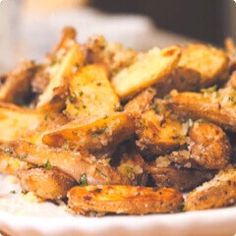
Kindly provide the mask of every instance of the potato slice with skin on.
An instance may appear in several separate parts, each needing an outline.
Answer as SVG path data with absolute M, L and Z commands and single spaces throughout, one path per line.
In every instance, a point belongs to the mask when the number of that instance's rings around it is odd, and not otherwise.
M 176 115 L 183 118 L 204 119 L 214 123 L 227 130 L 236 131 L 236 115 L 234 103 L 235 95 L 235 91 L 229 88 L 224 89 L 210 93 L 199 93 L 187 92 L 179 93 L 175 91 L 172 91 L 171 96 L 166 102 L 167 102 L 169 108 L 174 111 Z
M 89 184 L 129 184 L 129 180 L 117 173 L 116 170 L 111 167 L 106 160 L 98 160 L 93 156 L 85 152 L 71 152 L 67 150 L 59 149 L 51 149 L 46 146 L 42 145 L 35 145 L 25 141 L 21 140 L 16 142 L 11 142 L 0 145 L 0 157 L 7 155 L 21 160 L 33 165 L 41 167 L 48 165 L 57 168 L 75 179 L 79 184 L 82 180 Z
M 152 103 L 153 100 L 156 94 L 156 93 L 155 89 L 151 88 L 147 88 L 128 102 L 125 106 L 125 111 L 135 119 L 139 119 L 140 117 L 145 111 L 150 110 Z
M 207 181 L 214 177 L 215 171 L 206 170 L 202 170 L 190 168 L 181 167 L 177 166 L 169 160 L 168 155 L 167 156 L 163 156 L 159 157 L 153 162 L 147 165 L 146 166 L 146 170 L 151 176 L 154 182 L 157 187 L 171 187 L 176 189 L 182 192 L 191 190 L 206 181 Z
M 158 189 L 145 187 L 125 186 L 110 186 L 97 186 L 75 187 L 71 189 L 68 193 L 68 197 L 69 199 L 68 204 L 71 209 L 75 212 L 79 214 L 86 214 L 90 212 L 106 213 L 127 214 L 131 214 L 140 215 L 152 213 L 161 213 L 174 212 L 178 211 L 181 207 L 183 202 L 183 198 L 181 194 L 177 191 L 173 189 L 169 188 L 162 188 Z
M 108 74 L 112 76 L 118 72 L 122 69 L 128 66 L 134 62 L 137 56 L 137 52 L 135 50 L 128 48 L 126 48 L 122 45 L 118 43 L 107 42 L 105 38 L 103 36 L 99 35 L 91 38 L 85 43 L 84 47 L 86 54 L 86 61 L 88 64 L 92 64 L 97 63 L 105 65 L 108 70 Z
M 137 144 L 141 151 L 146 156 L 156 156 L 165 154 L 170 152 L 178 148 L 186 142 L 184 130 L 182 124 L 176 120 L 173 120 L 169 118 L 165 118 L 156 114 L 153 110 L 149 110 L 142 115 L 140 122 L 140 127 L 138 127 L 136 131 L 138 136 Z
M 54 168 L 50 169 L 42 168 L 31 168 L 33 169 L 26 170 L 22 170 L 17 173 L 21 185 L 24 190 L 33 192 L 35 195 L 43 199 L 48 200 L 55 200 L 59 199 L 64 198 L 66 197 L 67 191 L 76 185 L 76 181 L 71 177 L 59 170 Z
M 32 61 L 23 61 L 17 65 L 16 68 L 7 75 L 3 84 L 0 88 L 0 101 L 19 104 L 23 104 L 27 102 L 32 94 L 31 87 L 31 82 L 35 73 L 36 73 L 38 66 Z
M 112 78 L 112 83 L 116 92 L 120 97 L 121 99 L 125 99 L 136 94 L 142 90 L 148 87 L 159 83 L 176 68 L 180 57 L 181 52 L 180 48 L 176 46 L 174 46 L 161 50 L 157 48 L 152 49 L 147 53 L 142 55 L 130 66 L 120 71 L 117 75 Z
M 203 166 L 208 169 L 222 169 L 228 164 L 230 159 L 231 149 L 230 143 L 227 136 L 221 128 L 213 124 L 204 122 L 200 123 L 196 123 L 190 128 L 189 133 L 190 140 L 190 145 L 189 149 L 191 154 L 191 158 L 197 162 L 201 166 Z
M 106 118 L 100 119 L 85 124 L 81 124 L 79 120 L 75 120 L 63 126 L 44 135 L 43 139 L 43 143 L 53 147 L 57 147 L 66 146 L 70 149 L 75 150 L 85 149 L 91 152 L 99 153 L 103 153 L 105 151 L 112 150 L 120 143 L 130 138 L 134 133 L 134 124 L 133 119 L 129 117 L 126 113 L 116 113 Z
M 81 45 L 75 44 L 69 50 L 61 60 L 61 61 L 56 63 L 55 65 L 50 68 L 50 80 L 44 92 L 39 96 L 39 100 L 37 104 L 37 108 L 41 107 L 49 103 L 57 94 L 58 88 L 60 92 L 59 88 L 63 88 L 65 93 L 68 87 L 67 83 L 71 78 L 73 74 L 77 71 L 79 67 L 83 65 L 84 61 L 84 56 L 80 46 Z
M 1 135 L 0 140 L 2 141 L 6 141 L 15 140 L 25 135 L 28 131 L 36 129 L 40 124 L 41 123 L 44 116 L 44 115 L 34 111 L 30 109 L 24 108 L 19 107 L 12 104 L 2 103 L 0 103 L 0 123 Z
M 101 65 L 92 64 L 94 65 L 89 65 L 82 68 L 70 79 L 69 84 L 69 99 L 67 102 L 66 110 L 64 111 L 69 118 L 86 117 L 91 117 L 102 118 L 111 114 L 120 106 L 118 97 L 113 90 L 108 77 L 106 69 Z
M 213 179 L 208 182 L 206 182 L 201 186 L 200 186 L 188 194 L 185 203 L 185 210 L 188 211 L 201 210 L 215 208 L 232 205 L 236 202 L 236 171 L 235 167 L 229 167 L 220 171 Z
M 226 76 L 228 72 L 229 59 L 227 55 L 224 51 L 211 46 L 198 43 L 193 43 L 195 44 L 190 44 L 183 48 L 180 60 L 177 68 L 182 68 L 199 73 L 200 77 L 200 87 L 210 86 L 221 81 L 223 81 L 227 78 Z M 183 72 L 182 76 L 184 77 L 187 75 Z M 191 80 L 191 76 L 189 79 Z

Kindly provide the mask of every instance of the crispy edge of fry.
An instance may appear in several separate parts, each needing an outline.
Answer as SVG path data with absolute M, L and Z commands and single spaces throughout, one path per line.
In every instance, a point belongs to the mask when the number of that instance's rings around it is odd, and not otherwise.
M 66 197 L 67 191 L 76 185 L 76 182 L 73 178 L 59 170 L 54 168 L 50 169 L 42 168 L 30 168 L 32 169 L 18 171 L 17 175 L 20 181 L 21 186 L 24 190 L 33 192 L 35 195 L 43 199 L 48 200 L 55 200 L 59 199 L 64 198 Z
M 166 101 L 167 106 L 173 111 L 181 118 L 204 119 L 216 124 L 226 130 L 230 130 L 234 132 L 236 131 L 236 114 L 234 111 L 234 109 L 221 107 L 219 110 L 219 104 L 214 104 L 205 99 L 203 95 L 199 93 L 188 92 L 184 92 L 180 93 L 172 92 L 172 96 L 168 99 Z
M 198 187 L 187 195 L 185 202 L 185 210 L 188 211 L 201 210 L 221 207 L 231 205 L 236 201 L 236 171 L 234 167 L 229 167 L 220 171 L 213 179 L 208 182 L 206 182 L 201 186 Z
M 180 58 L 181 52 L 180 48 L 176 46 L 172 46 L 161 50 L 155 48 L 140 57 L 132 64 L 128 67 L 120 71 L 117 75 L 112 78 L 112 84 L 116 92 L 121 99 L 125 100 L 130 97 L 133 96 L 144 89 L 155 84 L 162 82 L 166 77 L 168 75 L 175 69 L 178 63 Z
M 92 211 L 103 213 L 129 214 L 133 214 L 140 215 L 138 214 L 161 213 L 174 212 L 178 211 L 181 207 L 183 202 L 183 198 L 181 193 L 173 189 L 169 188 L 162 188 L 158 189 L 145 187 L 125 186 L 98 186 L 76 187 L 72 188 L 68 193 L 68 197 L 69 199 L 68 204 L 71 209 L 77 213 L 84 214 L 88 213 Z
M 59 95 L 58 94 L 58 90 L 59 91 L 61 92 L 59 94 L 66 93 L 68 89 L 68 81 L 78 68 L 84 64 L 84 57 L 83 53 L 79 44 L 74 44 L 65 55 L 60 63 L 57 63 L 52 69 L 51 67 L 50 79 L 49 83 L 42 94 L 39 96 L 39 100 L 35 108 L 39 108 L 44 106 L 48 104 L 54 97 Z
M 132 118 L 125 113 L 116 113 L 106 118 L 99 119 L 87 124 L 82 125 L 75 120 L 63 126 L 56 130 L 51 131 L 44 135 L 42 139 L 43 143 L 49 146 L 55 147 L 59 147 L 66 144 L 70 149 L 86 149 L 92 152 L 105 150 L 112 149 L 120 143 L 129 138 L 134 134 L 134 123 Z

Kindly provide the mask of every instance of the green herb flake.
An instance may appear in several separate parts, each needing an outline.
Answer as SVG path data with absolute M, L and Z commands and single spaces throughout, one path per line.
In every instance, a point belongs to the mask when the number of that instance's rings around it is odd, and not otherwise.
M 79 94 L 80 98 L 81 97 L 84 95 L 83 91 L 80 91 Z
M 200 90 L 202 93 L 212 93 L 216 91 L 217 89 L 217 85 L 215 85 L 213 86 L 208 88 L 204 88 Z
M 10 193 L 12 194 L 16 194 L 16 191 L 15 190 L 11 190 Z
M 102 128 L 92 132 L 92 136 L 94 137 L 97 137 L 103 134 L 107 131 L 107 127 L 104 127 Z
M 76 96 L 74 94 L 70 94 L 68 97 L 69 101 L 72 103 L 76 102 Z
M 52 166 L 49 160 L 47 160 L 47 162 L 43 165 L 43 169 L 44 168 L 48 170 L 52 169 Z
M 87 176 L 85 173 L 83 174 L 82 174 L 79 181 L 79 185 L 82 186 L 87 186 L 88 185 Z

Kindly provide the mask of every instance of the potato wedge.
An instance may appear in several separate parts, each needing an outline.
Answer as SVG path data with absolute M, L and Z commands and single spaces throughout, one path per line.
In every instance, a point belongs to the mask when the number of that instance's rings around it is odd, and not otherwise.
M 164 156 L 162 157 L 158 157 L 155 162 L 152 163 L 146 166 L 146 169 L 151 176 L 154 181 L 155 185 L 158 187 L 169 187 L 174 188 L 182 192 L 188 191 L 198 186 L 204 182 L 209 180 L 214 177 L 215 171 L 205 170 L 192 169 L 188 168 L 180 167 L 175 166 L 168 158 L 168 156 Z
M 236 115 L 234 102 L 235 98 L 235 91 L 229 88 L 228 88 L 217 91 L 200 93 L 195 93 L 189 92 L 179 93 L 175 91 L 172 92 L 170 97 L 167 101 L 168 106 L 180 117 L 186 118 L 199 119 L 204 119 L 214 123 L 227 130 L 236 131 Z
M 146 111 L 151 109 L 152 102 L 156 94 L 156 93 L 155 89 L 151 88 L 147 88 L 128 102 L 125 106 L 125 111 L 135 119 L 140 119 L 141 115 Z
M 31 82 L 35 73 L 36 73 L 37 69 L 37 65 L 32 61 L 24 61 L 20 63 L 19 63 L 16 68 L 11 72 L 9 74 L 6 78 L 4 83 L 3 84 L 0 88 L 0 101 L 18 104 L 24 104 L 28 102 L 29 102 L 32 91 L 31 90 Z
M 81 48 L 78 44 L 74 44 L 70 49 L 65 55 L 60 62 L 56 63 L 55 65 L 50 68 L 50 81 L 45 90 L 39 97 L 39 100 L 37 104 L 37 108 L 39 108 L 45 105 L 51 101 L 63 88 L 63 92 L 66 92 L 68 80 L 70 80 L 72 76 L 78 69 L 78 68 L 82 66 L 84 62 L 84 56 L 82 52 Z
M 141 151 L 146 156 L 156 156 L 165 154 L 177 149 L 186 142 L 184 130 L 182 124 L 176 120 L 173 120 L 169 118 L 165 118 L 162 116 L 156 114 L 153 110 L 149 110 L 142 115 L 140 122 L 140 127 L 136 130 L 138 137 L 137 144 Z
M 97 161 L 95 157 L 84 152 L 81 153 L 77 152 L 71 152 L 66 150 L 60 149 L 50 149 L 46 146 L 40 145 L 36 145 L 26 142 L 22 140 L 22 141 L 6 143 L 0 145 L 0 157 L 3 155 L 7 155 L 11 157 L 17 158 L 30 164 L 41 167 L 49 166 L 57 168 L 75 179 L 79 183 L 83 182 L 83 184 L 128 184 L 129 180 L 122 176 L 114 169 L 109 165 L 108 161 L 104 160 L 99 160 Z
M 90 38 L 86 44 L 84 46 L 86 54 L 86 62 L 89 64 L 101 64 L 105 65 L 108 70 L 109 77 L 113 76 L 117 73 L 122 69 L 132 64 L 135 60 L 137 56 L 137 52 L 135 50 L 128 48 L 126 48 L 122 45 L 118 43 L 107 42 L 103 36 L 96 36 L 91 38 Z
M 210 181 L 205 183 L 194 190 L 188 194 L 185 203 L 185 211 L 201 210 L 215 208 L 232 205 L 236 202 L 236 169 L 232 166 L 221 171 Z
M 23 170 L 19 172 L 18 173 L 18 178 L 20 179 L 20 183 L 22 187 L 24 190 L 33 192 L 35 195 L 45 200 L 55 200 L 63 198 L 65 198 L 68 190 L 72 188 L 72 187 L 76 185 L 76 181 L 71 177 L 61 171 L 57 169 L 35 168 L 34 168 L 27 170 Z
M 111 114 L 119 107 L 119 98 L 115 93 L 108 79 L 107 72 L 104 66 L 94 64 L 94 65 L 85 66 L 76 74 L 70 79 L 69 86 L 69 97 L 66 108 L 65 112 L 70 118 L 85 117 L 91 117 L 102 118 Z
M 130 138 L 134 133 L 134 123 L 132 119 L 127 114 L 123 113 L 116 113 L 108 117 L 96 120 L 87 124 L 83 124 L 78 120 L 73 121 L 63 126 L 44 135 L 43 139 L 43 143 L 53 147 L 60 147 L 64 145 L 73 150 L 77 150 L 84 149 L 88 150 L 92 152 L 101 153 L 108 150 L 112 150 L 120 143 Z
M 229 59 L 225 52 L 221 50 L 211 46 L 198 43 L 190 44 L 183 48 L 183 51 L 179 63 L 177 67 L 198 72 L 200 76 L 200 87 L 205 87 L 210 86 L 216 83 L 224 81 L 227 77 L 226 76 L 228 71 Z M 183 72 L 182 76 L 184 77 L 187 75 Z M 191 76 L 189 78 L 191 81 Z
M 225 167 L 229 163 L 231 151 L 230 143 L 227 136 L 221 128 L 213 124 L 209 123 L 203 123 L 195 123 L 191 128 L 189 132 L 190 141 L 190 145 L 189 149 L 191 154 L 191 159 L 195 161 L 199 165 L 204 167 L 207 169 L 221 169 Z
M 178 63 L 180 56 L 181 52 L 179 47 L 175 46 L 160 50 L 156 47 L 147 53 L 142 55 L 130 66 L 120 71 L 117 75 L 112 78 L 112 83 L 116 92 L 120 97 L 121 99 L 125 99 L 136 94 L 147 87 L 151 86 L 160 82 L 175 69 Z
M 182 205 L 183 201 L 183 197 L 179 192 L 175 190 L 170 188 L 166 188 L 156 189 L 144 187 L 124 186 L 87 186 L 85 187 L 75 187 L 71 189 L 68 193 L 69 202 L 68 203 L 69 207 L 75 212 L 81 214 L 86 214 L 90 212 L 107 213 L 126 214 L 130 214 L 141 215 L 151 213 L 158 213 L 175 212 L 179 210 Z
M 0 103 L 0 125 L 1 133 L 0 140 L 2 141 L 6 141 L 15 140 L 25 135 L 28 131 L 36 129 L 40 124 L 43 118 L 43 115 L 29 109 L 16 106 L 12 104 Z

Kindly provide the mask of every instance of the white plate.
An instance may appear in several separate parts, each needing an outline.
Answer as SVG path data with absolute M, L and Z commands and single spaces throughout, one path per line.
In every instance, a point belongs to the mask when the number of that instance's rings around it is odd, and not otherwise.
M 128 236 L 132 235 L 139 236 L 143 235 L 154 236 L 168 236 L 179 235 L 183 236 L 187 235 L 196 236 L 233 236 L 236 232 L 236 207 L 232 207 L 214 210 L 171 214 L 165 214 L 141 216 L 121 216 L 91 217 L 73 216 L 66 211 L 65 206 L 60 206 L 47 202 L 41 203 L 29 201 L 30 195 L 21 195 L 19 186 L 15 181 L 15 177 L 7 177 L 0 174 L 0 230 L 10 235 L 25 236 L 37 236 L 41 235 L 50 236 L 72 236 L 76 235 L 109 236 Z M 11 193 L 13 189 L 16 191 L 16 194 Z
M 0 228 L 5 232 L 11 235 L 23 236 L 46 235 L 65 236 L 84 235 L 121 236 L 133 235 L 137 236 L 146 235 L 150 236 L 155 235 L 165 236 L 174 235 L 209 236 L 233 236 L 236 231 L 236 207 L 224 209 L 185 213 L 165 215 L 154 215 L 134 217 L 135 216 L 113 216 L 98 218 L 74 217 L 71 216 L 50 218 L 48 217 L 21 217 L 8 214 L 10 213 L 0 212 Z

